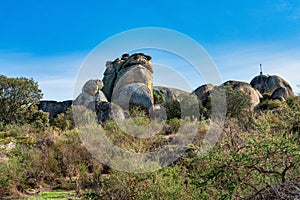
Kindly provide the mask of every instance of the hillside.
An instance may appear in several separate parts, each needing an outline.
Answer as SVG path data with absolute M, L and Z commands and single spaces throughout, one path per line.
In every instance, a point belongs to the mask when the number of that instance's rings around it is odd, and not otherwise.
M 249 83 L 231 80 L 217 86 L 209 84 L 200 86 L 191 93 L 173 88 L 153 86 L 153 67 L 150 56 L 140 53 L 131 55 L 127 54 L 106 64 L 103 80 L 96 79 L 88 80 L 82 87 L 82 92 L 76 99 L 63 102 L 41 101 L 41 92 L 36 81 L 25 78 L 9 78 L 1 76 L 0 87 L 1 118 L 0 127 L 0 199 L 42 199 L 54 195 L 52 198 L 68 199 L 295 199 L 300 198 L 299 184 L 300 172 L 300 147 L 299 143 L 300 121 L 300 99 L 294 93 L 288 82 L 279 76 L 267 76 L 260 74 Z

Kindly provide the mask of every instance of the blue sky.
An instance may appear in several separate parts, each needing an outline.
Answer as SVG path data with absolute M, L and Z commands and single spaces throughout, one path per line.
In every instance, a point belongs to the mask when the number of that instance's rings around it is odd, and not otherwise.
M 74 83 L 78 72 L 82 63 L 86 57 L 97 45 L 113 35 L 131 29 L 145 27 L 161 27 L 178 31 L 192 38 L 203 46 L 216 64 L 223 80 L 235 79 L 249 82 L 253 77 L 259 73 L 259 64 L 263 63 L 265 74 L 278 74 L 290 82 L 296 92 L 300 92 L 297 86 L 300 82 L 299 78 L 300 66 L 300 0 L 261 0 L 253 1 L 249 0 L 205 1 L 198 0 L 186 1 L 160 1 L 156 0 L 148 1 L 141 0 L 123 1 L 69 1 L 13 0 L 0 2 L 0 73 L 9 76 L 22 76 L 31 77 L 38 81 L 40 86 L 44 93 L 44 99 L 52 99 L 61 100 L 73 98 Z M 163 63 L 163 56 L 158 56 L 152 60 Z M 195 80 L 193 87 L 203 84 L 203 80 Z M 177 63 L 173 60 L 168 63 L 171 67 Z M 176 83 L 176 76 L 173 81 Z

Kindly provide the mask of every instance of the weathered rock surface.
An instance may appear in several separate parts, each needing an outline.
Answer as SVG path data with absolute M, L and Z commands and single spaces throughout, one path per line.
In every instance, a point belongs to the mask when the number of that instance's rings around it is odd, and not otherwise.
M 253 108 L 259 104 L 262 97 L 262 96 L 259 91 L 254 88 L 249 84 L 245 82 L 238 81 L 234 81 L 230 80 L 232 81 L 228 81 L 222 84 L 225 86 L 228 85 L 232 86 L 233 89 L 241 91 L 250 96 L 252 107 Z
M 183 98 L 189 95 L 190 95 L 190 93 L 179 89 L 173 88 L 164 87 L 160 86 L 154 86 L 153 90 L 154 92 L 154 93 L 163 95 L 165 100 L 165 101 L 172 100 L 182 101 Z
M 103 94 L 104 93 L 108 100 L 109 101 L 111 100 L 111 96 L 113 91 L 114 84 L 117 76 L 117 72 L 114 66 L 118 65 L 117 64 L 117 62 L 108 61 L 106 64 L 106 69 L 104 73 L 104 76 L 102 80 L 104 85 L 102 89 Z
M 149 89 L 145 84 L 137 83 L 131 83 L 116 89 L 113 94 L 112 99 L 112 103 L 116 104 L 120 106 L 124 109 L 127 110 L 135 106 L 139 106 L 144 109 L 148 109 L 147 110 L 151 108 L 153 104 L 153 102 L 152 97 L 151 99 L 152 93 Z
M 91 95 L 94 96 L 102 89 L 103 85 L 102 81 L 98 79 L 91 79 L 85 83 L 82 89 L 82 92 L 86 92 L 86 93 Z
M 292 97 L 291 96 L 287 88 L 285 87 L 280 87 L 276 89 L 272 94 L 271 99 L 276 100 L 276 99 L 281 101 L 285 101 L 288 97 Z
M 199 100 L 203 103 L 205 102 L 203 101 L 206 101 L 210 94 L 210 93 L 214 88 L 215 87 L 211 84 L 207 84 L 203 85 L 199 87 L 191 93 L 194 94 L 195 94 Z
M 131 55 L 127 54 L 123 54 L 121 58 L 118 58 L 113 61 L 107 61 L 103 79 L 102 81 L 98 79 L 91 79 L 84 84 L 81 94 L 74 100 L 73 105 L 79 105 L 83 106 L 97 113 L 99 124 L 111 119 L 125 119 L 124 111 L 136 106 L 143 108 L 154 119 L 161 121 L 167 116 L 163 106 L 166 101 L 171 100 L 179 101 L 182 107 L 187 107 L 195 101 L 191 98 L 194 97 L 197 103 L 199 99 L 205 107 L 208 102 L 210 96 L 213 96 L 213 92 L 224 86 L 231 86 L 233 89 L 241 91 L 250 96 L 253 108 L 259 104 L 263 94 L 267 94 L 272 99 L 276 99 L 283 101 L 289 97 L 294 96 L 294 92 L 288 82 L 278 76 L 266 76 L 262 74 L 253 78 L 250 84 L 239 81 L 228 81 L 219 86 L 214 86 L 211 84 L 203 85 L 199 87 L 191 93 L 177 89 L 157 86 L 153 87 L 153 67 L 151 57 L 142 53 L 136 53 Z M 41 101 L 39 107 L 41 111 L 49 112 L 49 118 L 53 119 L 59 114 L 64 112 L 72 105 L 72 101 L 57 102 L 55 101 Z
M 53 101 L 40 101 L 39 106 L 38 104 L 38 109 L 49 113 L 49 118 L 50 120 L 54 118 L 59 114 L 61 113 L 65 113 L 68 108 L 71 107 L 73 101 L 72 100 L 69 100 L 61 102 Z
M 165 108 L 163 106 L 156 104 L 158 105 L 154 105 L 150 111 L 149 115 L 151 120 L 155 120 L 159 122 L 163 122 L 162 121 L 167 119 L 167 114 Z
M 203 104 L 208 101 L 208 98 L 214 90 L 215 89 L 224 86 L 231 86 L 234 90 L 238 90 L 244 92 L 244 93 L 249 95 L 251 100 L 252 108 L 253 108 L 259 104 L 262 97 L 262 96 L 259 91 L 254 88 L 249 84 L 245 82 L 231 80 L 229 81 L 228 81 L 219 86 L 214 86 L 211 84 L 202 85 L 192 92 L 193 95 L 194 93 L 197 97 L 202 103 Z
M 101 80 L 97 79 L 92 79 L 88 81 L 87 81 L 83 87 L 82 89 L 82 93 L 74 100 L 73 105 L 81 105 L 87 107 L 89 106 L 91 102 L 100 101 L 107 101 L 107 100 L 105 96 L 101 90 L 103 86 L 103 84 Z
M 98 120 L 99 123 L 103 123 L 109 120 L 121 120 L 125 119 L 125 116 L 123 111 L 122 108 L 117 105 L 114 104 L 109 102 L 96 102 L 95 107 L 96 113 Z
M 151 57 L 142 53 L 137 53 L 132 55 L 126 54 L 112 62 L 107 62 L 103 80 L 104 86 L 102 89 L 103 92 L 109 101 L 116 104 L 120 106 L 124 109 L 128 109 L 132 106 L 139 106 L 144 109 L 148 110 L 152 107 L 153 103 L 153 93 L 152 78 L 153 68 L 151 60 Z
M 259 91 L 260 91 L 261 94 L 270 94 L 272 97 L 272 99 L 278 99 L 282 101 L 284 101 L 286 98 L 294 96 L 294 92 L 293 92 L 292 88 L 289 83 L 282 78 L 278 76 L 274 75 L 270 76 L 266 76 L 262 74 L 253 78 L 250 84 Z M 276 94 L 275 92 L 276 90 Z

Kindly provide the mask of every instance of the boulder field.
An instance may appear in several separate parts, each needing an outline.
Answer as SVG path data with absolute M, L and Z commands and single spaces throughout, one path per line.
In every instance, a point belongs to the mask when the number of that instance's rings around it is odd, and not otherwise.
M 94 111 L 97 115 L 99 124 L 111 119 L 125 119 L 124 111 L 136 106 L 138 106 L 149 113 L 155 106 L 155 97 L 159 99 L 159 104 L 169 100 L 174 100 L 181 101 L 184 96 L 191 95 L 195 95 L 201 102 L 205 102 L 209 97 L 211 92 L 216 88 L 224 86 L 230 86 L 235 90 L 239 90 L 250 96 L 252 107 L 256 107 L 262 99 L 263 95 L 268 94 L 271 99 L 276 100 L 285 101 L 287 98 L 295 95 L 289 83 L 282 78 L 276 75 L 268 76 L 261 74 L 255 77 L 251 80 L 250 84 L 245 82 L 233 80 L 227 81 L 218 87 L 211 84 L 206 84 L 199 87 L 191 93 L 174 88 L 163 87 L 159 86 L 153 86 L 153 71 L 154 69 L 151 56 L 140 53 L 135 53 L 131 55 L 127 54 L 123 54 L 121 58 L 106 62 L 106 69 L 103 75 L 103 79 L 92 79 L 87 81 L 82 87 L 82 91 L 76 99 L 61 102 L 51 101 L 41 101 L 38 107 L 41 111 L 49 112 L 49 119 L 55 118 L 58 114 L 63 113 L 72 105 L 77 106 L 84 106 Z

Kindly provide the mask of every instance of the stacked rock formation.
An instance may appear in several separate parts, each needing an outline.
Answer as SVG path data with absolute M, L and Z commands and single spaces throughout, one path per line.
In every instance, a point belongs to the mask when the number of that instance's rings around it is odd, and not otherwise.
M 84 106 L 96 112 L 99 122 L 101 123 L 111 119 L 125 119 L 124 111 L 136 106 L 138 106 L 153 115 L 160 110 L 162 104 L 169 100 L 175 100 L 180 102 L 191 93 L 174 88 L 158 87 L 160 86 L 153 87 L 153 67 L 151 57 L 142 53 L 136 53 L 131 55 L 127 54 L 123 54 L 121 58 L 118 58 L 113 61 L 107 61 L 105 70 L 103 80 L 97 79 L 91 79 L 84 84 L 81 94 L 73 101 L 73 105 L 79 105 Z M 261 74 L 253 78 L 250 84 L 239 81 L 228 81 L 218 86 L 214 86 L 210 84 L 200 86 L 192 92 L 192 95 L 196 95 L 203 105 L 207 102 L 213 90 L 225 86 L 230 86 L 234 89 L 249 95 L 252 103 L 252 108 L 256 107 L 260 102 L 264 94 L 268 94 L 271 99 L 277 99 L 283 101 L 290 97 L 294 96 L 294 92 L 288 82 L 278 76 L 266 76 Z M 58 114 L 66 111 L 71 105 L 72 101 L 59 102 L 51 101 L 40 101 L 39 109 L 50 113 L 50 120 Z M 156 103 L 160 105 L 154 105 L 154 97 L 155 95 Z
M 96 101 L 103 101 L 107 102 L 107 100 L 105 96 L 101 90 L 103 86 L 103 84 L 101 80 L 97 79 L 91 79 L 85 83 L 82 89 L 82 93 L 77 97 L 73 103 L 73 105 L 81 105 L 87 107 L 92 103 Z
M 250 82 L 251 86 L 255 88 L 263 94 L 267 94 L 271 95 L 271 99 L 277 99 L 283 102 L 286 98 L 295 96 L 293 91 L 292 88 L 289 83 L 282 78 L 278 76 L 274 75 L 270 76 L 266 76 L 262 74 L 260 74 L 252 79 L 251 84 Z
M 106 70 L 104 74 L 103 82 L 104 86 L 102 89 L 103 92 L 109 101 L 120 106 L 124 109 L 128 109 L 133 106 L 139 106 L 144 109 L 148 110 L 152 107 L 153 103 L 153 89 L 152 80 L 153 68 L 151 60 L 151 57 L 142 53 L 136 53 L 131 55 L 126 54 L 112 62 L 110 61 L 106 63 Z

